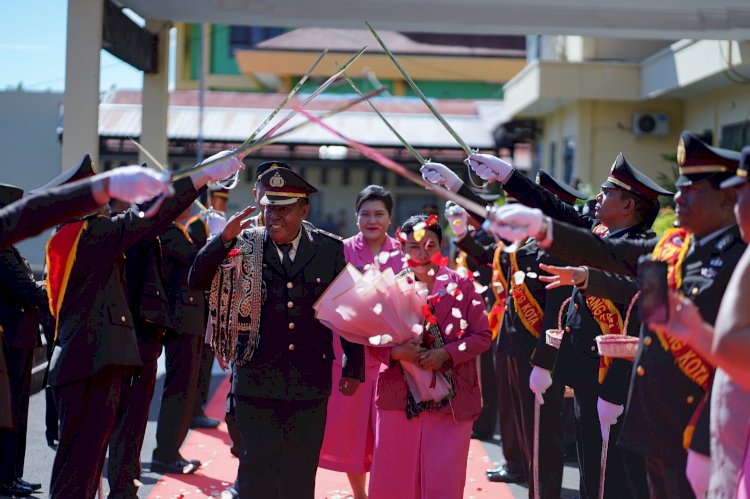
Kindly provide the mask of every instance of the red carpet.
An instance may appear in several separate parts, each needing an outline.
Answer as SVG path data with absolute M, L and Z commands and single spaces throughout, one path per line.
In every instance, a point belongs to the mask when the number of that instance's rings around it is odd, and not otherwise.
M 229 452 L 229 437 L 223 420 L 226 394 L 229 388 L 228 375 L 216 391 L 206 410 L 208 416 L 222 419 L 222 424 L 215 430 L 193 430 L 182 448 L 181 453 L 188 458 L 200 460 L 204 465 L 194 475 L 163 475 L 154 488 L 148 499 L 219 497 L 224 489 L 230 486 L 236 477 L 238 462 Z M 484 476 L 484 470 L 492 465 L 480 442 L 472 439 L 467 466 L 467 481 L 464 495 L 465 499 L 486 497 L 501 498 L 513 498 L 512 494 L 506 485 L 488 482 Z M 345 499 L 350 496 L 350 488 L 345 474 L 319 468 L 316 481 L 316 499 Z

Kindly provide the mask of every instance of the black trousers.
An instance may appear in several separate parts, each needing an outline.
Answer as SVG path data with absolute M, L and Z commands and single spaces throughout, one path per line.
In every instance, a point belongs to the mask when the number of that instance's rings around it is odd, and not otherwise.
M 55 396 L 60 418 L 60 440 L 53 464 L 49 498 L 54 499 L 93 499 L 98 487 L 107 448 L 115 426 L 117 416 L 121 409 L 121 397 L 125 381 L 129 373 L 124 373 L 115 368 L 107 368 L 86 379 L 77 382 L 55 387 Z
M 28 414 L 33 353 L 33 348 L 18 348 L 10 347 L 6 344 L 4 348 L 4 353 L 10 388 L 13 429 L 0 429 L 0 478 L 0 482 L 8 484 L 23 476 L 26 447 Z
M 599 494 L 599 485 L 601 474 L 601 460 L 602 440 L 597 408 L 598 392 L 593 388 L 575 388 L 574 406 L 576 443 L 580 473 L 580 499 L 596 499 Z M 610 433 L 605 482 L 604 498 L 649 498 L 644 459 L 641 456 L 616 444 L 624 418 L 620 417 L 617 424 L 610 428 Z M 661 495 L 651 497 L 666 497 Z
M 195 400 L 200 362 L 203 345 L 203 335 L 178 335 L 170 331 L 163 339 L 166 364 L 166 372 L 156 433 L 156 446 L 153 452 L 153 459 L 170 462 L 180 459 L 179 450 L 183 443 L 190 427 Z
M 139 350 L 144 366 L 142 373 L 138 376 L 133 376 L 126 379 L 122 397 L 122 411 L 119 415 L 109 448 L 107 475 L 110 488 L 109 499 L 137 499 L 137 487 L 133 481 L 140 478 L 142 469 L 140 457 L 147 424 L 150 406 L 154 391 L 157 371 L 157 361 L 162 349 L 160 336 L 164 329 L 145 325 L 138 335 Z
M 648 490 L 651 498 L 679 499 L 693 499 L 695 495 L 685 473 L 687 458 L 687 453 L 681 453 L 673 459 L 669 461 L 648 455 L 645 458 L 648 487 Z
M 244 451 L 241 456 L 238 477 L 238 492 L 241 499 L 259 498 L 264 499 L 314 499 L 315 478 L 325 426 L 328 399 L 292 401 L 235 396 L 235 409 Z
M 211 377 L 211 372 L 214 360 L 214 353 L 210 346 L 204 343 L 202 348 L 195 401 L 192 416 L 201 416 L 205 415 L 204 410 L 207 403 Z
M 539 476 L 539 497 L 559 499 L 561 492 L 564 457 L 562 409 L 564 396 L 564 385 L 554 382 L 544 395 L 544 404 L 540 407 L 538 464 Z M 529 488 L 529 498 L 535 498 L 533 469 L 535 397 L 529 386 L 529 377 L 533 366 L 527 361 L 511 357 L 510 366 L 513 373 L 512 377 L 514 402 L 520 424 L 521 435 L 518 436 L 525 459 L 529 463 L 525 470 L 525 474 Z
M 480 374 L 482 401 L 482 408 L 479 416 L 473 425 L 473 432 L 481 436 L 493 436 L 497 422 L 498 404 L 498 394 L 494 360 L 495 355 L 494 351 L 495 347 L 494 342 L 491 347 L 480 355 Z
M 498 348 L 495 354 L 495 369 L 496 379 L 499 428 L 503 454 L 508 468 L 512 473 L 524 476 L 524 471 L 528 466 L 523 455 L 519 438 L 520 430 L 516 429 L 520 423 L 514 405 L 514 398 L 512 392 L 511 374 L 509 366 L 509 356 Z

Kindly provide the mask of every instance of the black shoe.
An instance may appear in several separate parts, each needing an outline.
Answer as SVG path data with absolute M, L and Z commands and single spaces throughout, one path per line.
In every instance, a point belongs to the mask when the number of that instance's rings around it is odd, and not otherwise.
M 494 435 L 491 433 L 477 432 L 472 430 L 471 437 L 471 439 L 476 439 L 484 441 L 491 441 L 494 439 Z
M 163 474 L 167 473 L 172 474 L 193 474 L 201 465 L 200 461 L 194 460 L 191 461 L 180 459 L 170 462 L 157 460 L 152 458 L 152 461 L 150 467 L 151 472 Z
M 501 466 L 495 469 L 490 469 L 486 470 L 487 479 L 491 482 L 514 483 L 523 483 L 524 480 L 521 474 L 512 472 L 507 466 Z
M 31 496 L 34 490 L 21 484 L 15 482 L 11 484 L 0 484 L 0 495 L 6 496 L 17 497 L 27 497 Z
M 42 488 L 42 484 L 40 483 L 36 483 L 28 482 L 24 480 L 21 478 L 17 478 L 16 483 L 20 484 L 33 490 L 34 491 L 40 490 Z
M 194 416 L 191 421 L 191 428 L 203 428 L 210 429 L 217 428 L 220 424 L 220 420 L 203 415 L 198 416 Z

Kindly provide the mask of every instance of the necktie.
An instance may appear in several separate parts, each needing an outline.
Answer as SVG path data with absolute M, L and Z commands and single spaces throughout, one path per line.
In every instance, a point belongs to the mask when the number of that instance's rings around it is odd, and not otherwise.
M 281 251 L 283 255 L 282 262 L 282 266 L 287 274 L 288 276 L 291 272 L 292 262 L 289 254 L 293 246 L 292 243 L 287 243 L 283 244 L 279 244 L 278 246 Z

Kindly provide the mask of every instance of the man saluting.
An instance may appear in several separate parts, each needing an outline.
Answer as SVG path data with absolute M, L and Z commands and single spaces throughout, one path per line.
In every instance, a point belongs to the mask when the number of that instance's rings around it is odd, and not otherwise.
M 239 497 L 284 498 L 313 498 L 315 476 L 325 425 L 327 401 L 331 387 L 331 364 L 334 356 L 331 331 L 316 320 L 312 306 L 345 265 L 342 242 L 339 237 L 302 224 L 309 211 L 309 195 L 317 190 L 289 168 L 271 168 L 259 178 L 266 194 L 262 197 L 264 227 L 249 228 L 251 220 L 243 220 L 256 209 L 251 206 L 231 218 L 219 237 L 213 239 L 198 253 L 189 277 L 190 286 L 211 290 L 210 307 L 214 330 L 212 345 L 220 356 L 233 363 L 233 387 L 236 416 L 243 444 L 238 477 Z M 345 356 L 339 389 L 346 394 L 352 394 L 364 377 L 364 348 L 341 339 Z

